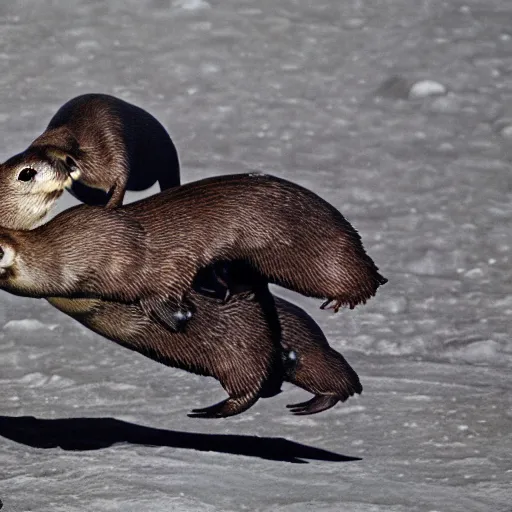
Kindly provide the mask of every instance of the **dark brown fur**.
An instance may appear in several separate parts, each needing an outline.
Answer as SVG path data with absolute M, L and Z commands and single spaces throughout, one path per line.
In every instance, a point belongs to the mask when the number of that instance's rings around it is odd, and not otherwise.
M 139 300 L 146 313 L 175 329 L 175 313 L 187 294 L 199 269 L 219 260 L 244 260 L 249 262 L 264 278 L 308 296 L 323 297 L 351 307 L 367 301 L 386 280 L 378 272 L 378 268 L 366 253 L 357 232 L 335 208 L 310 191 L 285 180 L 266 175 L 232 175 L 206 179 L 166 191 L 146 199 L 114 209 L 80 206 L 67 210 L 48 223 L 30 232 L 16 232 L 5 230 L 3 234 L 20 243 L 21 257 L 27 267 L 37 268 L 40 277 L 36 290 L 32 281 L 29 286 L 37 296 L 94 297 L 129 303 Z M 23 275 L 19 273 L 13 282 L 4 279 L 1 286 L 15 294 L 17 286 L 23 288 Z M 66 269 L 70 279 L 55 280 L 52 273 L 62 276 L 62 268 Z
M 281 325 L 281 340 L 285 361 L 285 380 L 308 391 L 316 396 L 306 402 L 289 405 L 294 414 L 299 415 L 318 413 L 330 408 L 339 402 L 343 402 L 356 393 L 361 394 L 362 388 L 358 376 L 341 354 L 330 347 L 327 340 L 316 322 L 299 307 L 276 296 L 275 302 Z
M 111 206 L 120 205 L 126 190 L 145 190 L 158 181 L 162 190 L 179 185 L 179 162 L 176 149 L 166 130 L 156 118 L 141 108 L 113 96 L 102 94 L 86 94 L 72 99 L 62 106 L 52 118 L 45 132 L 31 144 L 36 147 L 51 145 L 59 147 L 73 158 L 80 172 L 80 179 L 73 184 L 72 192 L 84 203 L 91 204 L 97 201 L 91 190 L 79 186 L 82 185 L 101 190 L 110 196 L 107 203 L 106 197 L 97 202 Z
M 105 204 L 108 200 L 108 206 L 121 205 L 123 195 L 119 193 L 110 198 L 98 189 L 124 191 L 116 185 L 127 181 L 118 177 L 124 170 L 129 176 L 128 189 L 139 190 L 151 186 L 157 176 L 161 188 L 165 189 L 179 184 L 179 163 L 174 145 L 161 125 L 144 110 L 107 95 L 90 94 L 75 98 L 63 105 L 49 123 L 47 130 L 31 147 L 0 166 L 0 188 L 2 195 L 0 210 L 3 225 L 17 229 L 31 229 L 44 218 L 69 182 L 70 166 L 65 163 L 66 156 L 72 156 L 79 162 L 86 161 L 87 165 L 81 167 L 82 175 L 92 188 L 85 187 L 81 182 L 73 182 L 74 195 L 87 204 Z M 292 347 L 298 358 L 292 373 L 285 378 L 316 394 L 315 377 L 320 375 L 308 366 L 307 362 L 326 358 L 323 352 L 331 350 L 317 325 L 303 310 L 279 298 L 277 308 L 284 334 L 293 333 L 293 341 L 288 337 L 282 339 L 287 347 Z M 99 300 L 54 298 L 49 300 L 55 306 L 88 326 L 89 321 L 108 329 L 116 315 L 109 318 L 106 305 L 111 304 Z M 19 171 L 27 166 L 39 169 L 38 179 L 25 184 L 17 179 Z M 322 376 L 331 375 L 331 388 L 335 389 L 335 371 L 325 367 Z M 317 357 L 301 357 L 302 347 L 306 348 L 308 353 L 318 351 Z M 87 140 L 87 151 L 77 140 Z M 197 341 L 188 332 L 187 336 L 193 345 Z M 116 313 L 125 305 L 115 304 Z M 40 166 L 47 163 L 51 172 Z M 102 315 L 95 314 L 100 304 Z M 115 155 L 109 154 L 115 147 Z M 129 133 L 138 135 L 135 139 Z M 133 311 L 133 306 L 125 306 Z
M 216 418 L 236 415 L 246 410 L 256 402 L 266 387 L 272 395 L 279 391 L 281 379 L 273 381 L 273 377 L 281 375 L 281 355 L 273 333 L 265 318 L 264 310 L 250 293 L 240 294 L 227 304 L 192 291 L 191 297 L 199 314 L 187 326 L 187 331 L 173 334 L 148 318 L 139 306 L 85 299 L 72 301 L 74 310 L 68 309 L 71 301 L 65 301 L 63 308 L 59 299 L 50 299 L 51 303 L 97 333 L 143 355 L 168 366 L 179 368 L 201 375 L 214 377 L 219 381 L 230 397 L 213 406 L 193 411 L 192 416 Z
M 279 297 L 274 297 L 273 302 L 278 316 L 285 380 L 314 394 L 313 398 L 306 402 L 289 405 L 295 415 L 304 415 L 318 413 L 331 408 L 339 402 L 343 402 L 356 393 L 361 394 L 362 388 L 357 373 L 353 370 L 341 354 L 331 348 L 321 329 L 313 319 L 299 307 Z M 234 262 L 219 269 L 222 282 L 236 293 L 245 293 L 250 290 L 256 290 L 260 297 L 266 297 L 270 292 L 267 284 L 259 279 L 257 274 L 244 262 Z M 219 290 L 218 295 L 222 297 L 226 290 Z
M 63 309 L 60 299 L 50 299 L 51 303 L 97 333 L 125 347 L 138 352 L 160 363 L 217 379 L 229 395 L 228 399 L 210 407 L 193 410 L 191 417 L 218 418 L 240 414 L 253 405 L 261 395 L 261 390 L 266 388 L 271 396 L 279 388 L 281 369 L 279 362 L 280 352 L 275 350 L 274 338 L 276 334 L 267 324 L 264 311 L 250 293 L 240 293 L 227 303 L 192 292 L 191 296 L 198 313 L 184 332 L 172 333 L 148 319 L 139 306 L 84 299 L 65 301 Z M 310 401 L 289 406 L 294 414 L 301 415 L 317 413 L 327 409 L 357 393 L 361 393 L 362 387 L 356 373 L 341 355 L 330 347 L 317 324 L 298 307 L 280 298 L 274 298 L 282 327 L 281 340 L 285 366 L 284 379 L 316 395 Z M 76 309 L 68 309 L 71 302 Z
M 65 187 L 72 187 L 71 192 L 84 203 L 114 206 L 121 204 L 126 190 L 145 190 L 158 181 L 162 190 L 179 185 L 179 162 L 176 148 L 164 127 L 151 114 L 140 108 L 115 97 L 103 94 L 86 94 L 75 98 L 64 104 L 53 117 L 45 131 L 23 152 L 11 158 L 0 166 L 0 188 L 2 195 L 0 206 L 0 217 L 4 227 L 29 229 L 41 221 L 49 211 L 49 203 L 54 204 L 56 197 L 44 194 L 47 190 L 61 194 Z M 39 173 L 28 182 L 20 182 L 18 173 L 25 168 L 32 168 Z M 73 183 L 70 174 L 74 177 Z

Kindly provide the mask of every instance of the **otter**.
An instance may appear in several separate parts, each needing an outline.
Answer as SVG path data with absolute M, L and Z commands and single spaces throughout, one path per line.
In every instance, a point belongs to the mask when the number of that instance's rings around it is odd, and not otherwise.
M 89 204 L 116 206 L 121 204 L 126 190 L 140 191 L 149 188 L 157 181 L 163 190 L 180 184 L 180 169 L 177 151 L 173 142 L 166 130 L 157 119 L 143 109 L 113 96 L 95 93 L 78 96 L 65 103 L 55 114 L 42 134 L 34 140 L 26 150 L 12 157 L 0 165 L 0 188 L 2 195 L 0 206 L 0 217 L 4 226 L 20 229 L 30 229 L 48 215 L 50 207 L 66 188 L 82 202 Z
M 46 224 L 31 231 L 0 230 L 0 247 L 15 258 L 0 262 L 4 268 L 0 286 L 8 291 L 25 295 L 99 298 L 125 303 L 139 302 L 147 315 L 176 331 L 180 319 L 194 314 L 186 296 L 199 269 L 220 260 L 240 260 L 249 262 L 262 278 L 308 296 L 335 301 L 334 312 L 342 305 L 353 307 L 374 296 L 379 286 L 387 282 L 364 249 L 360 236 L 339 211 L 311 191 L 283 179 L 267 175 L 238 174 L 204 179 L 113 209 L 81 205 L 65 211 Z M 37 271 L 39 277 L 36 285 L 30 277 Z M 261 213 L 256 217 L 252 214 L 256 209 Z M 304 217 L 309 222 L 298 222 Z
M 233 290 L 236 296 L 240 293 L 256 292 L 262 297 L 271 296 L 278 316 L 284 375 L 284 380 L 304 389 L 315 396 L 306 402 L 288 405 L 294 415 L 317 414 L 333 407 L 339 402 L 344 402 L 351 396 L 362 393 L 362 386 L 356 373 L 341 354 L 331 348 L 321 329 L 314 319 L 298 306 L 279 297 L 275 297 L 271 294 L 267 283 L 260 280 L 258 274 L 246 262 L 235 262 L 220 268 L 219 280 L 225 288 Z M 227 290 L 216 289 L 217 297 L 222 298 Z M 208 281 L 201 275 L 200 282 L 204 284 Z M 208 274 L 208 269 L 202 269 L 201 274 Z
M 237 294 L 228 303 L 191 291 L 191 298 L 199 314 L 189 323 L 185 332 L 171 333 L 157 323 L 150 320 L 137 304 L 125 304 L 89 299 L 61 300 L 57 298 L 49 299 L 52 304 L 62 310 L 93 331 L 127 348 L 165 365 L 186 370 L 192 373 L 216 378 L 228 394 L 229 398 L 209 407 L 193 410 L 188 416 L 203 418 L 223 418 L 240 414 L 255 404 L 260 397 L 273 396 L 280 392 L 283 371 L 278 340 L 279 336 L 266 319 L 266 312 L 251 292 Z
M 88 204 L 105 204 L 110 207 L 122 204 L 122 194 L 110 197 L 101 190 L 123 189 L 118 183 L 140 183 L 130 189 L 137 190 L 151 186 L 154 181 L 143 162 L 159 160 L 152 167 L 158 175 L 158 182 L 162 190 L 179 185 L 180 175 L 176 148 L 163 128 L 152 116 L 143 110 L 111 96 L 99 94 L 87 94 L 73 99 L 65 104 L 50 121 L 47 131 L 39 139 L 35 147 L 10 159 L 0 167 L 0 179 L 2 224 L 13 229 L 32 229 L 46 216 L 65 188 L 72 188 L 71 192 L 80 200 Z M 315 394 L 315 378 L 319 376 L 315 371 L 308 371 L 307 363 L 311 358 L 300 357 L 302 344 L 310 350 L 317 351 L 319 358 L 326 350 L 320 342 L 324 339 L 321 330 L 303 310 L 280 299 L 276 305 L 281 323 L 284 327 L 282 334 L 288 353 L 292 353 L 301 364 L 292 364 L 293 372 L 285 375 L 285 379 Z M 95 319 L 96 331 L 101 333 L 100 317 L 104 321 L 106 330 L 116 316 L 109 317 L 106 312 L 106 302 L 100 300 L 80 299 L 48 298 L 49 302 L 66 314 L 81 321 L 86 326 Z M 106 146 L 99 142 L 109 135 L 112 142 L 111 125 L 118 126 L 120 122 L 125 136 L 117 139 L 116 151 L 129 156 L 129 166 L 116 165 L 114 173 L 105 163 L 111 157 Z M 90 163 L 76 170 L 77 153 L 65 155 L 66 144 L 65 123 L 75 135 L 82 157 Z M 144 144 L 134 144 L 129 132 L 135 127 L 138 131 L 141 126 L 157 135 L 156 139 L 143 134 Z M 210 275 L 208 288 L 225 290 Z M 43 141 L 52 130 L 55 146 L 46 146 Z M 288 322 L 302 325 L 302 330 L 286 328 Z M 102 164 L 86 175 L 91 163 Z M 78 141 L 88 139 L 86 153 Z M 202 282 L 197 289 L 205 293 L 204 271 Z M 332 383 L 336 383 L 335 368 L 331 368 Z M 129 178 L 118 179 L 119 172 L 125 172 Z M 294 334 L 293 342 L 284 335 L 289 332 Z M 99 309 L 103 312 L 101 317 L 92 314 Z M 327 375 L 330 369 L 323 367 L 323 375 Z M 125 307 L 117 303 L 116 308 Z M 81 180 L 87 180 L 88 187 Z M 337 377 L 343 379 L 343 372 Z M 311 380 L 309 388 L 307 379 Z M 297 318 L 292 317 L 295 311 Z
M 172 333 L 148 318 L 139 306 L 87 299 L 64 300 L 62 310 L 90 329 L 128 349 L 136 351 L 160 363 L 217 379 L 229 395 L 227 399 L 209 407 L 194 409 L 187 416 L 201 418 L 222 418 L 237 415 L 249 409 L 259 398 L 273 396 L 279 392 L 281 375 L 288 381 L 316 395 L 309 402 L 287 405 L 293 414 L 300 415 L 319 413 L 363 391 L 358 375 L 340 354 L 331 348 L 317 323 L 298 307 L 278 297 L 274 298 L 282 329 L 281 333 L 269 327 L 266 311 L 255 298 L 253 292 L 239 292 L 228 302 L 192 291 L 191 296 L 198 313 L 184 332 Z M 274 339 L 277 335 L 282 341 L 282 353 L 276 353 Z M 56 307 L 61 307 L 60 299 L 54 298 L 49 301 Z M 281 355 L 283 364 L 277 361 Z

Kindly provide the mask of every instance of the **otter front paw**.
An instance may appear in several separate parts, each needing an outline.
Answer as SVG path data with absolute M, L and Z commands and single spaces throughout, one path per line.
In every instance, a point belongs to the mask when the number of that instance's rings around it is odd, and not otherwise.
M 186 325 L 193 315 L 195 310 L 192 304 L 187 301 L 177 302 L 171 299 L 159 297 L 141 300 L 141 306 L 147 316 L 159 324 L 166 329 L 174 333 L 183 331 Z
M 343 400 L 338 396 L 317 395 L 308 401 L 294 404 L 290 404 L 285 407 L 289 408 L 294 415 L 308 415 L 320 413 L 333 407 L 340 401 Z

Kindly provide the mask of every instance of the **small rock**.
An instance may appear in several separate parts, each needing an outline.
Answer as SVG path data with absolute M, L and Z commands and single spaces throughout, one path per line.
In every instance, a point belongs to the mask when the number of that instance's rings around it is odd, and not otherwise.
M 434 96 L 445 95 L 447 92 L 447 88 L 442 84 L 438 82 L 431 80 L 422 80 L 417 82 L 412 85 L 409 91 L 409 99 L 418 99 L 425 98 L 430 96 Z

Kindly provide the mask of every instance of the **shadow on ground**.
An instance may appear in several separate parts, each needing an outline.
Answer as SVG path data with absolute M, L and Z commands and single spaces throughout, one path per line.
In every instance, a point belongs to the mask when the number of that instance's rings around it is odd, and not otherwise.
M 87 418 L 41 419 L 29 416 L 18 417 L 0 416 L 0 435 L 13 441 L 37 448 L 60 448 L 71 451 L 102 449 L 120 443 L 126 443 L 149 446 L 166 447 L 242 455 L 276 461 L 295 463 L 307 463 L 305 459 L 336 462 L 356 461 L 360 459 L 301 444 L 282 438 L 261 437 L 242 435 L 214 434 L 184 432 L 152 428 L 111 418 Z

